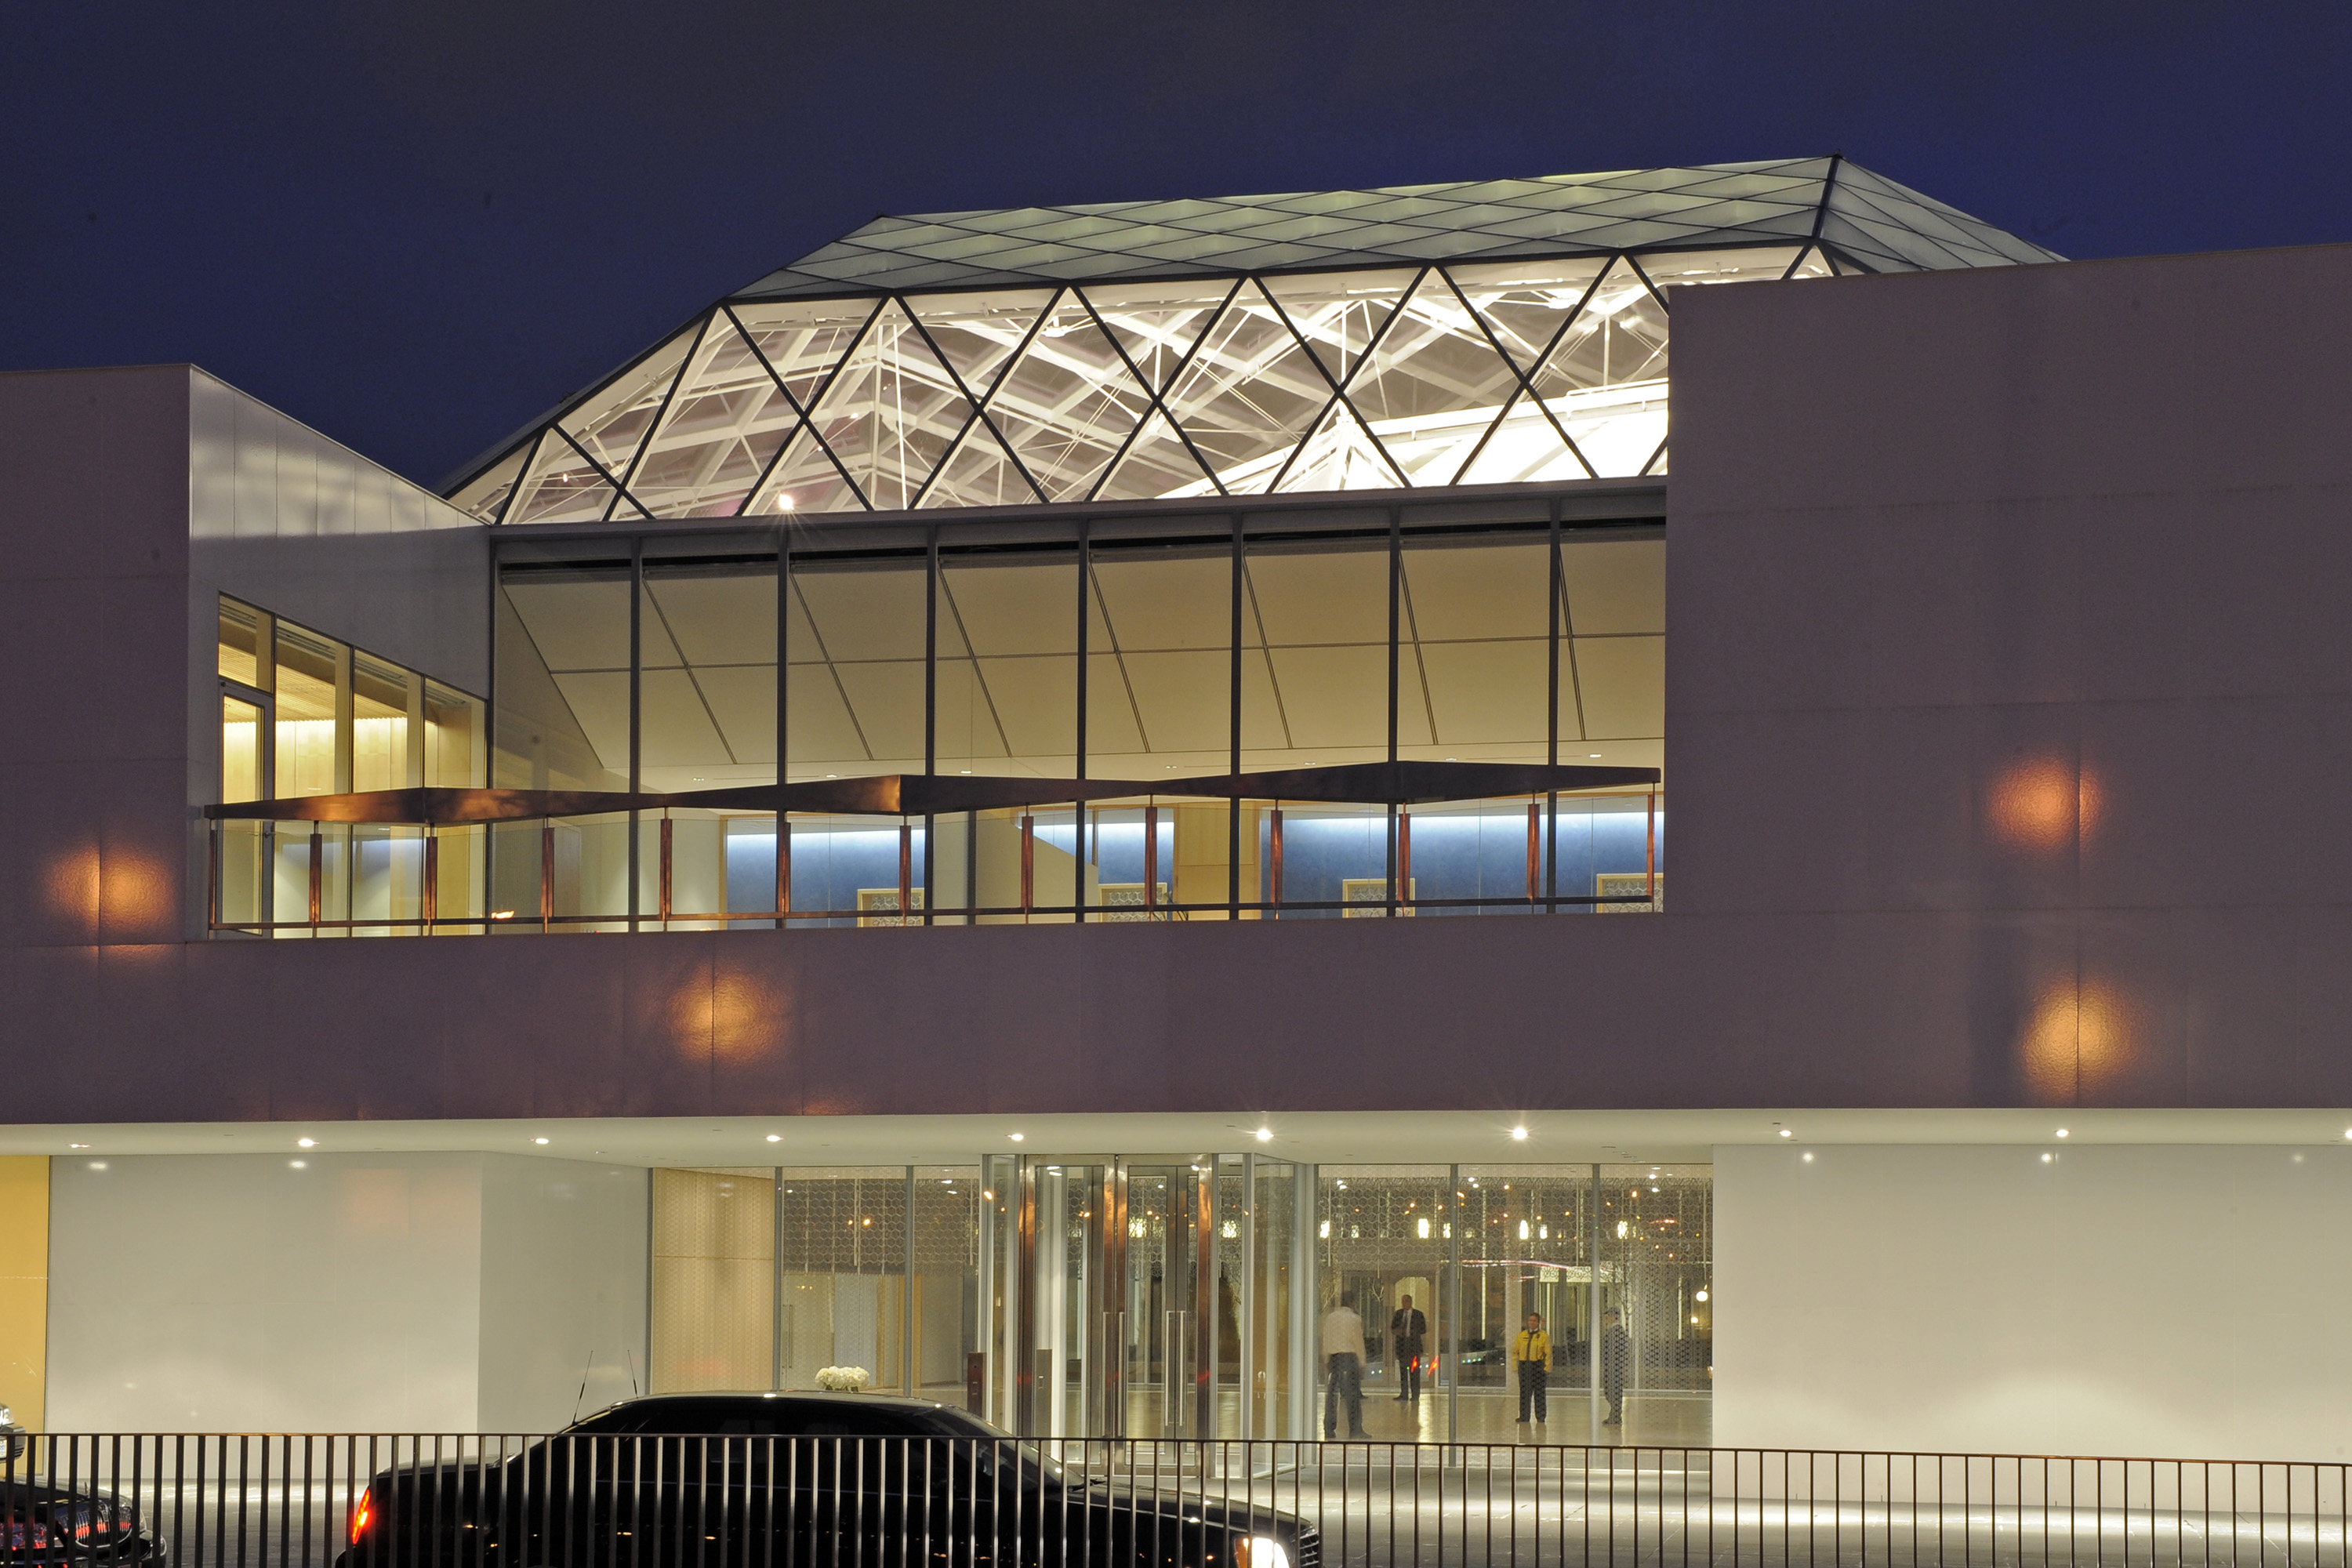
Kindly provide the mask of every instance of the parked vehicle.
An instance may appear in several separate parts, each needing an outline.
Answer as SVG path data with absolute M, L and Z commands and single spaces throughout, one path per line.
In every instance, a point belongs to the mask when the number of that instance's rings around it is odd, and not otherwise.
M 973 1568 L 1058 1568 L 1083 1563 L 1159 1568 L 1319 1568 L 1319 1533 L 1298 1517 L 1205 1495 L 1092 1479 L 962 1411 L 927 1401 L 874 1394 L 748 1394 L 664 1395 L 625 1401 L 504 1461 L 394 1467 L 376 1475 L 354 1509 L 340 1568 L 666 1568 L 669 1565 L 924 1562 Z
M 160 1568 L 169 1561 L 167 1542 L 141 1527 L 135 1509 L 114 1494 L 86 1487 L 62 1487 L 44 1483 L 35 1472 L 31 1440 L 6 1406 L 0 1406 L 0 1563 L 31 1568 L 52 1564 L 86 1568 L 119 1563 Z

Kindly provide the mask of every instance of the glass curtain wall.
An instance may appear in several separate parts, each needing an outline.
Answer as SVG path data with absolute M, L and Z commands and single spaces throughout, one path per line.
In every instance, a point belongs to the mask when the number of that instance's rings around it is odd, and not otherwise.
M 1641 910 L 1663 900 L 1663 799 L 1649 790 L 1463 802 L 1414 809 L 1192 797 L 1150 789 L 1153 780 L 1388 759 L 1655 766 L 1663 759 L 1664 542 L 1654 526 L 1567 528 L 1540 502 L 1437 520 L 1399 510 L 841 529 L 795 525 L 780 533 L 571 546 L 501 543 L 498 781 L 511 787 L 688 791 L 772 780 L 818 783 L 898 773 L 1135 780 L 1134 796 L 924 817 L 811 812 L 779 827 L 772 813 L 669 812 L 674 923 L 751 922 L 786 900 L 793 925 L 1250 918 L 1310 919 Z M 553 914 L 580 925 L 658 917 L 658 827 L 614 816 L 555 828 Z M 332 753 L 301 750 L 303 715 L 331 689 L 294 669 L 280 715 L 278 771 L 292 780 L 332 779 Z M 540 904 L 538 824 L 499 827 L 498 905 L 527 914 Z
M 1318 1318 L 1344 1303 L 1356 1311 L 1366 1331 L 1365 1426 L 1373 1438 L 1409 1440 L 1598 1442 L 1705 1446 L 1710 1436 L 1712 1181 L 1706 1165 L 1320 1167 L 1317 1187 Z M 1518 1426 L 1519 1383 L 1515 1342 L 1531 1313 L 1540 1318 L 1551 1348 L 1545 1422 Z M 1427 1323 L 1419 1401 L 1413 1400 L 1401 1335 L 1407 1295 Z M 1328 1363 L 1318 1359 L 1328 1392 Z
M 475 788 L 486 783 L 486 713 L 483 700 L 254 606 L 224 597 L 220 602 L 217 670 L 223 720 L 221 801 L 230 803 L 429 786 Z M 215 920 L 226 926 L 320 921 L 318 930 L 285 935 L 415 934 L 424 929 L 427 865 L 431 865 L 436 918 L 463 920 L 482 912 L 484 889 L 478 829 L 442 829 L 430 854 L 425 828 L 394 825 L 236 822 L 217 826 L 220 868 Z
M 980 1187 L 971 1166 L 666 1170 L 655 1172 L 651 1373 L 655 1393 L 717 1388 L 813 1389 L 824 1367 L 863 1367 L 877 1389 L 911 1393 L 961 1405 L 978 1396 L 974 1358 L 982 1349 Z

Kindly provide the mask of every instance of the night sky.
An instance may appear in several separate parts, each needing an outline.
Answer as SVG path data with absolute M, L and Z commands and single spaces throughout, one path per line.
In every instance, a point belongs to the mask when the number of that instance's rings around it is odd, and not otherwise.
M 1447 0 L 1208 0 L 1195 4 L 515 4 L 491 0 L 163 5 L 13 0 L 0 29 L 0 369 L 190 361 L 428 485 L 725 293 L 881 213 L 1358 186 L 1823 154 L 1832 151 L 2075 258 L 2339 241 L 2352 238 L 2352 7 L 1979 0 L 1972 5 L 1449 4 Z

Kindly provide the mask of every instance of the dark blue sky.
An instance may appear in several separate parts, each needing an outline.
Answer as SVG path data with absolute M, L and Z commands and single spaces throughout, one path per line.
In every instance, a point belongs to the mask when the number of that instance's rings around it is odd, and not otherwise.
M 1970 5 L 1488 3 L 1434 0 L 1209 0 L 1194 4 L 547 4 L 475 0 L 159 5 L 23 0 L 0 19 L 0 369 L 192 360 L 363 452 L 428 483 L 721 294 L 880 213 L 1364 185 L 1815 154 L 1832 151 L 2076 258 L 2352 239 L 2352 8 L 1980 0 Z

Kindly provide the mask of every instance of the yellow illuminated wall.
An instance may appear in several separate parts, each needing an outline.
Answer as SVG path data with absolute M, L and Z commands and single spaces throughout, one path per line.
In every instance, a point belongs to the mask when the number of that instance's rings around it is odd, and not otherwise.
M 37 1431 L 43 1424 L 45 1405 L 49 1189 L 49 1162 L 46 1156 L 0 1156 L 0 1405 L 11 1406 L 20 1426 Z

